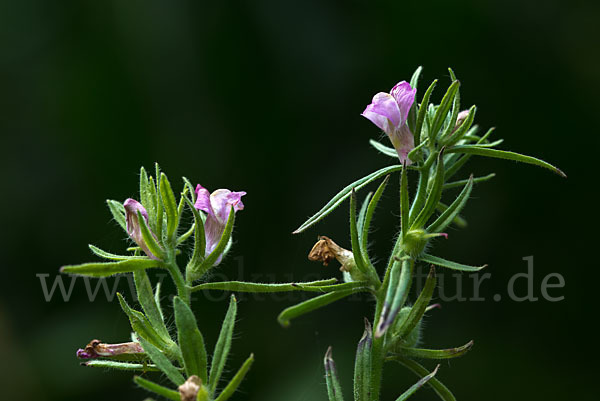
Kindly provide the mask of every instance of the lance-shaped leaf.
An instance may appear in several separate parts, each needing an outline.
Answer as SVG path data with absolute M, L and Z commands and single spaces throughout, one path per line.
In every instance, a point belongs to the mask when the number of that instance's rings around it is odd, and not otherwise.
M 318 292 L 323 293 L 363 287 L 367 286 L 367 282 L 363 281 L 353 282 L 331 285 L 333 283 L 337 282 L 337 278 L 312 282 L 288 283 L 280 283 L 276 284 L 266 283 L 255 283 L 234 281 L 228 282 L 221 282 L 205 283 L 192 287 L 191 291 L 208 290 L 218 290 L 239 292 L 260 293 L 286 292 L 295 291 Z
M 184 383 L 185 380 L 178 368 L 175 367 L 171 362 L 159 349 L 143 338 L 139 338 L 140 343 L 150 359 L 174 384 L 178 386 Z
M 409 212 L 410 210 L 409 203 L 408 182 L 406 169 L 403 169 L 401 174 L 400 197 L 401 224 L 401 232 L 402 238 L 405 238 L 409 228 Z
M 186 269 L 192 271 L 200 266 L 205 257 L 205 253 L 206 241 L 204 227 L 204 221 L 201 216 L 199 211 L 195 207 L 193 203 L 189 200 L 187 196 L 183 196 L 183 198 L 192 212 L 194 217 L 194 240 L 195 240 L 193 253 L 191 258 Z
M 464 188 L 452 204 L 431 224 L 427 227 L 427 231 L 431 233 L 440 232 L 445 229 L 448 225 L 452 223 L 464 207 L 471 193 L 474 181 L 472 174 Z
M 403 339 L 415 329 L 421 320 L 430 302 L 436 285 L 435 268 L 432 266 L 423 289 L 415 303 L 411 308 L 409 313 L 397 332 L 400 338 Z
M 88 246 L 93 253 L 101 258 L 118 261 L 127 260 L 148 260 L 147 256 L 122 255 L 112 254 L 114 253 L 107 252 L 93 245 L 89 244 Z
M 117 201 L 113 200 L 106 200 L 107 204 L 112 215 L 114 219 L 121 227 L 127 233 L 126 224 L 126 219 L 125 210 L 123 204 Z
M 473 341 L 471 341 L 466 344 L 462 346 L 454 348 L 438 350 L 426 349 L 422 349 L 407 347 L 400 347 L 402 355 L 406 357 L 413 358 L 436 359 L 449 359 L 459 357 L 463 355 L 471 349 L 473 345 Z
M 375 338 L 379 338 L 383 336 L 387 330 L 393 323 L 400 310 L 406 301 L 412 280 L 412 275 L 414 263 L 411 259 L 403 259 L 400 263 L 395 262 L 392 267 L 392 275 L 394 269 L 398 269 L 401 264 L 400 272 L 390 276 L 389 287 L 393 286 L 392 291 L 388 290 L 379 322 L 375 334 Z
M 329 401 L 342 401 L 344 400 L 341 387 L 338 376 L 336 368 L 335 363 L 332 357 L 332 347 L 330 346 L 327 350 L 324 359 L 325 375 Z
M 386 146 L 379 142 L 372 139 L 370 139 L 369 142 L 376 150 L 385 155 L 396 159 L 398 158 L 398 154 L 394 148 Z
M 459 81 L 455 80 L 448 89 L 436 111 L 431 125 L 429 133 L 430 141 L 435 141 L 440 130 L 446 118 L 451 106 L 453 103 L 458 91 L 460 85 Z
M 437 83 L 437 78 L 430 85 L 426 91 L 420 104 L 415 127 L 414 133 L 415 147 L 418 147 L 420 145 L 421 133 L 423 125 L 427 112 L 429 104 L 430 97 Z
M 443 189 L 445 190 L 454 188 L 459 187 L 463 187 L 469 183 L 469 179 L 464 179 L 466 180 L 461 180 L 450 182 L 448 182 L 443 185 Z M 490 180 L 496 176 L 496 174 L 495 173 L 491 173 L 485 176 L 477 177 L 473 178 L 473 184 L 481 183 Z
M 357 226 L 358 235 L 359 241 L 362 245 L 362 235 L 363 235 L 366 216 L 368 205 L 373 195 L 373 192 L 369 192 L 363 201 L 361 208 L 358 215 Z
M 411 229 L 419 229 L 423 227 L 429 218 L 434 212 L 441 198 L 443 187 L 445 171 L 444 168 L 444 149 L 442 149 L 437 158 L 436 172 L 434 177 L 432 186 L 424 205 L 412 224 Z
M 157 394 L 166 398 L 170 400 L 179 401 L 181 400 L 179 392 L 165 387 L 156 383 L 150 381 L 139 376 L 135 376 L 134 381 L 137 385 L 149 391 Z
M 160 184 L 160 193 L 162 201 L 163 206 L 166 213 L 167 219 L 167 239 L 172 240 L 175 233 L 179 224 L 179 220 L 176 200 L 170 183 L 167 177 L 164 173 L 161 173 Z
M 445 176 L 446 181 L 450 179 L 454 175 L 465 165 L 472 155 L 468 154 L 462 156 L 458 153 L 453 154 L 449 153 L 448 163 L 446 163 L 447 170 Z M 486 134 L 477 141 L 476 145 L 480 145 L 485 143 L 490 135 L 495 131 L 495 127 L 491 127 L 486 133 Z M 477 130 L 476 124 L 470 131 Z
M 171 340 L 166 340 L 160 335 L 157 332 L 149 321 L 142 313 L 131 308 L 124 299 L 120 293 L 116 293 L 123 310 L 128 317 L 133 331 L 140 337 L 164 351 L 171 349 L 173 345 Z
M 254 360 L 253 354 L 251 354 L 241 367 L 233 378 L 215 400 L 216 401 L 224 401 L 228 399 L 232 396 L 239 386 L 241 382 L 249 370 Z
M 365 330 L 362 337 L 359 342 L 357 348 L 355 361 L 354 380 L 354 397 L 355 401 L 371 401 L 371 383 L 372 361 L 372 327 L 368 320 L 365 317 Z
M 396 401 L 404 401 L 406 400 L 422 387 L 430 380 L 436 375 L 440 365 L 438 364 L 434 370 L 430 373 L 427 375 L 423 377 L 416 383 L 409 388 L 409 389 L 396 399 Z
M 473 266 L 462 264 L 455 262 L 449 261 L 439 257 L 427 254 L 422 254 L 418 257 L 421 261 L 439 266 L 444 267 L 455 270 L 470 272 L 475 272 L 481 270 L 488 265 L 477 266 Z
M 157 239 L 150 230 L 145 219 L 139 210 L 137 211 L 138 219 L 138 223 L 140 227 L 140 231 L 142 235 L 144 242 L 152 254 L 162 261 L 165 257 L 165 253 L 159 244 Z
M 176 296 L 173 301 L 175 320 L 178 336 L 178 341 L 182 356 L 186 373 L 188 377 L 194 375 L 199 376 L 203 383 L 207 383 L 207 356 L 203 337 L 198 328 L 196 319 L 191 309 L 180 298 Z
M 156 189 L 154 186 L 154 182 L 149 180 L 146 170 L 141 166 L 140 173 L 140 199 L 141 203 L 145 208 L 148 214 L 150 222 L 156 218 Z
M 140 363 L 133 363 L 116 361 L 108 360 L 103 360 L 97 359 L 81 363 L 82 366 L 99 368 L 104 369 L 122 370 L 127 371 L 133 371 L 152 372 L 161 371 L 154 364 Z
M 296 230 L 292 233 L 295 234 L 301 233 L 325 217 L 341 204 L 346 198 L 348 198 L 353 190 L 357 191 L 361 188 L 373 181 L 385 176 L 396 171 L 400 171 L 403 167 L 400 165 L 393 165 L 381 169 L 362 178 L 345 187 L 327 203 L 324 207 L 311 217 Z
M 445 119 L 446 125 L 444 132 L 440 135 L 439 140 L 442 143 L 444 143 L 454 130 L 456 125 L 457 120 L 460 110 L 460 89 L 458 89 L 454 98 L 452 102 L 452 111 L 450 115 Z M 457 81 L 455 77 L 452 77 L 453 81 Z
M 139 302 L 147 318 L 153 327 L 161 337 L 167 341 L 170 340 L 169 333 L 165 325 L 162 314 L 153 292 L 150 280 L 145 270 L 143 270 L 134 272 L 134 281 Z
M 350 205 L 350 231 L 351 237 L 352 251 L 356 265 L 359 271 L 366 275 L 368 274 L 367 262 L 364 260 L 359 238 L 356 216 L 356 194 L 354 190 L 351 192 Z
M 214 349 L 210 371 L 209 378 L 209 384 L 208 386 L 211 393 L 215 392 L 227 360 L 228 355 L 230 350 L 237 311 L 237 302 L 235 297 L 232 293 L 230 300 L 229 307 L 222 325 L 219 337 Z
M 398 362 L 406 367 L 419 377 L 424 378 L 431 374 L 429 371 L 417 362 L 410 359 L 399 356 L 395 356 L 388 359 L 393 360 Z M 431 377 L 427 382 L 428 385 L 432 387 L 441 400 L 446 401 L 456 401 L 456 399 L 449 389 L 444 385 L 440 381 L 434 377 Z
M 460 228 L 464 228 L 468 226 L 468 222 L 464 218 L 459 215 L 456 215 L 452 221 L 450 222 Z M 449 206 L 441 202 L 439 202 L 437 208 L 436 208 L 438 212 L 442 213 L 446 211 L 447 210 Z
M 115 262 L 88 263 L 76 265 L 70 265 L 61 267 L 59 272 L 64 273 L 78 275 L 93 277 L 108 277 L 116 274 L 133 272 L 150 268 L 159 267 L 161 262 L 145 258 L 143 259 L 134 259 Z
M 476 145 L 459 145 L 447 149 L 447 153 L 454 153 L 478 155 L 480 156 L 510 160 L 539 166 L 550 170 L 565 178 L 567 177 L 566 174 L 556 167 L 540 159 L 534 157 L 528 156 L 513 152 L 487 148 Z
M 417 113 L 417 105 L 414 101 L 408 113 L 407 122 L 410 130 L 414 133 L 416 123 Z M 420 65 L 415 71 L 412 76 L 410 80 L 410 87 L 415 90 L 415 96 L 418 83 L 418 81 L 422 71 L 422 67 Z
M 160 316 L 164 323 L 164 316 L 161 305 L 161 300 L 160 296 L 161 292 L 161 284 L 159 281 L 156 285 L 156 287 L 154 295 L 155 303 L 158 309 Z
M 372 197 L 369 202 L 366 212 L 362 229 L 361 242 L 365 260 L 369 260 L 367 253 L 368 237 L 369 232 L 371 223 L 375 210 L 380 199 L 389 181 L 389 175 L 384 178 L 384 179 L 373 196 Z
M 368 287 L 358 287 L 360 288 L 355 288 L 332 292 L 322 295 L 316 297 L 287 308 L 277 317 L 280 324 L 285 327 L 289 326 L 290 320 L 320 308 L 355 293 L 368 290 Z
M 212 267 L 223 253 L 227 247 L 229 242 L 230 242 L 235 220 L 235 214 L 234 207 L 232 204 L 230 213 L 222 235 L 221 236 L 215 248 L 204 260 L 197 268 L 191 267 L 192 276 L 200 276 Z

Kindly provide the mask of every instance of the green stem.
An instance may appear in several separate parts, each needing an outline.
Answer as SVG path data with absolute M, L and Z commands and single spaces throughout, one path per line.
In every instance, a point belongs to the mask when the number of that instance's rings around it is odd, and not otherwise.
M 424 205 L 427 193 L 427 189 L 431 168 L 433 164 L 437 157 L 437 152 L 432 151 L 423 165 L 420 170 L 417 192 L 410 209 L 409 218 L 410 223 L 412 223 Z
M 184 302 L 188 306 L 190 306 L 191 297 L 191 293 L 190 289 L 186 284 L 185 280 L 176 262 L 175 257 L 175 251 L 169 251 L 169 254 L 165 262 L 165 266 L 169 272 L 175 284 L 177 289 L 178 295 Z

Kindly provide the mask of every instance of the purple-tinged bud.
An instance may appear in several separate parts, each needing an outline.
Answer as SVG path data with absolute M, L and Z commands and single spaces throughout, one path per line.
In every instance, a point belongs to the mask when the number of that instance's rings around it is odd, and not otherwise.
M 408 114 L 414 102 L 416 91 L 405 80 L 395 85 L 389 93 L 379 92 L 372 98 L 372 103 L 367 106 L 362 115 L 371 121 L 387 134 L 398 155 L 400 162 L 409 165 L 412 163 L 408 156 L 409 152 L 414 148 L 414 138 L 407 124 Z
M 102 357 L 109 357 L 123 355 L 132 355 L 143 354 L 144 351 L 140 344 L 136 342 L 132 342 L 113 344 L 102 343 L 100 340 L 94 339 L 83 349 L 79 349 L 76 354 L 79 359 L 94 359 Z
M 195 191 L 197 196 L 195 207 L 208 214 L 204 225 L 206 241 L 205 255 L 209 255 L 214 250 L 219 242 L 224 231 L 231 211 L 232 205 L 234 212 L 245 209 L 241 199 L 242 196 L 246 195 L 246 192 L 235 192 L 225 189 L 218 189 L 211 194 L 207 189 L 198 184 Z M 215 265 L 219 264 L 223 255 L 220 255 Z
M 143 237 L 139 220 L 138 211 L 148 224 L 148 213 L 141 203 L 133 199 L 129 198 L 124 201 L 124 206 L 126 213 L 126 227 L 129 235 L 140 248 L 145 252 L 147 256 L 153 259 L 157 259 L 149 249 Z

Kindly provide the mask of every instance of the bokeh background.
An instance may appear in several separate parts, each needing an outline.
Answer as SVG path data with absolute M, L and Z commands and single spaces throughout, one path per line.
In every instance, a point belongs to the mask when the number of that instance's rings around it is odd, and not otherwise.
M 504 161 L 474 158 L 462 175 L 498 173 L 494 181 L 477 186 L 464 216 L 470 223 L 468 229 L 451 231 L 449 240 L 436 242 L 437 254 L 470 264 L 488 263 L 492 278 L 481 285 L 482 302 L 447 302 L 426 320 L 425 345 L 450 348 L 475 339 L 475 349 L 463 358 L 443 363 L 438 377 L 462 400 L 596 400 L 592 349 L 597 339 L 595 297 L 598 265 L 592 242 L 597 234 L 595 161 L 598 142 L 600 4 L 592 1 L 269 1 L 177 2 L 155 1 L 1 1 L 0 5 L 1 224 L 0 363 L 2 399 L 35 400 L 142 400 L 147 395 L 133 385 L 129 373 L 97 371 L 79 366 L 74 351 L 95 337 L 113 343 L 129 338 L 129 326 L 116 301 L 108 302 L 102 293 L 90 303 L 82 281 L 76 283 L 69 303 L 57 295 L 46 303 L 37 274 L 47 274 L 51 284 L 61 265 L 94 260 L 87 247 L 88 242 L 118 253 L 126 247 L 124 234 L 111 219 L 103 200 L 136 197 L 139 167 L 159 162 L 177 187 L 182 175 L 211 189 L 247 190 L 246 209 L 238 214 L 234 249 L 218 273 L 232 279 L 279 281 L 324 278 L 339 275 L 336 264 L 326 268 L 305 259 L 318 234 L 326 234 L 348 247 L 347 204 L 302 236 L 289 233 L 346 184 L 393 161 L 370 148 L 367 141 L 380 135 L 373 125 L 359 115 L 376 91 L 386 91 L 424 65 L 421 88 L 438 77 L 437 102 L 450 81 L 447 66 L 452 66 L 460 80 L 463 105 L 478 104 L 477 122 L 484 128 L 495 126 L 504 148 L 535 155 L 556 164 L 569 175 L 567 181 L 543 169 Z M 303 299 L 297 294 L 259 298 L 242 296 L 229 376 L 252 351 L 257 359 L 235 400 L 326 400 L 321 356 L 331 344 L 346 391 L 350 395 L 355 345 L 362 333 L 362 316 L 371 316 L 373 305 L 363 298 L 346 300 L 294 321 L 289 329 L 280 328 L 275 319 L 280 310 Z M 556 271 L 565 277 L 566 287 L 550 292 L 564 301 L 511 302 L 505 294 L 511 275 L 527 271 L 523 257 L 534 255 L 534 292 L 539 297 L 542 278 Z M 384 262 L 398 224 L 397 181 L 393 179 L 375 221 L 372 250 Z M 195 309 L 210 350 L 227 306 L 220 292 L 195 302 Z M 383 400 L 393 400 L 416 378 L 399 366 L 389 365 L 385 374 Z M 443 279 L 447 295 L 457 288 L 454 277 Z M 461 280 L 465 297 L 473 296 L 468 275 Z M 422 390 L 414 400 L 435 400 L 432 390 Z M 519 294 L 526 292 L 525 281 L 518 281 Z M 118 287 L 129 296 L 125 281 Z

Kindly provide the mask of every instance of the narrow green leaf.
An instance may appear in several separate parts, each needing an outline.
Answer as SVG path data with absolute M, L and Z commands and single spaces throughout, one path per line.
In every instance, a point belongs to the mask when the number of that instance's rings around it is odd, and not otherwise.
M 409 127 L 412 132 L 414 132 L 416 121 L 416 112 L 417 106 L 414 102 L 409 111 L 407 118 L 407 122 Z M 417 88 L 419 78 L 422 71 L 422 67 L 418 67 L 416 71 L 413 74 L 410 81 L 410 87 L 416 90 Z
M 194 225 L 195 229 L 194 238 L 195 240 L 193 253 L 191 258 L 186 268 L 186 272 L 195 270 L 199 268 L 205 256 L 206 238 L 205 240 L 204 221 L 200 213 L 195 207 L 193 203 L 185 195 L 184 197 L 185 201 L 192 212 L 194 217 Z
M 454 348 L 438 350 L 424 349 L 413 348 L 407 347 L 401 347 L 401 352 L 403 356 L 411 358 L 438 359 L 449 359 L 459 357 L 463 355 L 471 349 L 473 345 L 473 341 L 471 341 L 466 344 L 462 346 Z
M 217 290 L 256 293 L 267 293 L 297 291 L 328 292 L 356 287 L 366 285 L 361 281 L 357 286 L 356 282 L 331 285 L 330 284 L 338 281 L 334 277 L 333 279 L 304 283 L 257 283 L 234 281 L 205 283 L 192 287 L 190 291 L 211 290 Z M 313 283 L 319 283 L 317 286 Z M 347 284 L 353 284 L 350 286 Z
M 405 366 L 419 377 L 424 378 L 432 374 L 425 368 L 417 362 L 410 359 L 405 358 L 398 356 L 396 356 L 390 359 L 394 360 Z M 426 383 L 433 388 L 442 401 L 456 401 L 456 399 L 449 389 L 445 386 L 437 379 L 435 377 L 431 377 Z
M 372 329 L 371 325 L 367 319 L 365 319 L 365 330 L 362 337 L 359 342 L 357 348 L 355 361 L 354 382 L 354 397 L 355 401 L 371 401 L 371 383 L 372 361 Z
M 371 199 L 368 205 L 362 229 L 361 242 L 362 240 L 362 248 L 366 254 L 364 256 L 367 261 L 368 259 L 367 251 L 368 243 L 368 236 L 372 219 L 376 208 L 379 201 L 389 181 L 389 175 L 384 178 L 384 179 Z
M 143 339 L 151 343 L 162 350 L 168 350 L 172 345 L 172 340 L 165 341 L 165 339 L 159 335 L 145 316 L 140 312 L 131 308 L 124 299 L 120 293 L 116 293 L 122 309 L 128 317 L 133 331 L 137 334 L 140 339 Z
M 442 149 L 437 158 L 437 164 L 436 171 L 432 187 L 426 199 L 423 207 L 415 219 L 411 226 L 411 229 L 418 229 L 422 228 L 430 217 L 434 212 L 441 198 L 444 180 L 445 171 L 444 168 L 444 149 Z
M 407 173 L 406 169 L 403 169 L 401 174 L 400 197 L 401 223 L 401 230 L 402 238 L 405 238 L 409 228 L 409 197 L 408 186 Z
M 360 209 L 357 222 L 357 229 L 358 233 L 359 241 L 362 245 L 362 240 L 363 230 L 365 222 L 368 205 L 373 195 L 373 192 L 369 192 L 363 202 Z
M 205 259 L 198 267 L 197 269 L 193 269 L 192 272 L 195 275 L 200 276 L 212 267 L 214 266 L 218 259 L 224 252 L 231 238 L 232 233 L 235 219 L 235 215 L 234 206 L 231 206 L 229 216 L 226 225 L 217 245 L 215 248 Z
M 360 243 L 358 232 L 357 222 L 356 217 L 356 194 L 354 190 L 351 192 L 350 205 L 350 228 L 352 251 L 356 265 L 359 271 L 367 276 L 368 270 L 366 262 L 363 258 L 363 254 Z
M 468 184 L 469 180 L 470 179 L 463 179 L 465 180 L 461 180 L 445 183 L 443 187 L 444 190 L 450 189 L 458 187 L 462 187 Z M 474 184 L 485 182 L 490 180 L 496 176 L 496 174 L 494 173 L 487 174 L 489 175 L 474 178 L 473 181 Z
M 160 371 L 156 366 L 152 364 L 138 363 L 118 362 L 120 361 L 104 360 L 97 359 L 88 361 L 82 363 L 83 366 L 107 369 L 130 371 L 155 372 Z
M 417 119 L 414 134 L 415 147 L 420 146 L 422 134 L 421 133 L 426 114 L 428 109 L 430 97 L 437 83 L 437 78 L 430 85 L 426 91 L 421 102 L 417 115 Z
M 154 295 L 155 303 L 157 307 L 162 321 L 164 322 L 164 316 L 161 305 L 161 295 L 160 297 L 161 291 L 161 284 L 159 281 L 156 285 L 156 287 Z
M 187 377 L 197 375 L 201 379 L 203 384 L 207 382 L 207 356 L 203 337 L 198 328 L 196 319 L 191 309 L 177 295 L 173 300 L 174 313 L 178 336 L 178 341 L 182 356 Z
M 186 381 L 182 375 L 179 371 L 163 353 L 159 349 L 143 338 L 140 337 L 139 340 L 142 347 L 152 361 L 174 384 L 178 386 L 182 385 Z
M 406 301 L 412 280 L 412 275 L 415 262 L 410 259 L 405 259 L 401 261 L 402 265 L 392 300 L 386 297 L 384 304 L 389 306 L 385 308 L 387 313 L 381 317 L 375 334 L 375 338 L 379 338 L 383 336 L 387 330 L 394 322 L 400 310 Z M 394 285 L 391 280 L 389 286 Z
M 185 177 L 181 177 L 184 182 L 184 186 L 187 188 L 192 200 L 192 202 L 195 202 L 195 187 L 194 187 L 189 179 Z
M 468 222 L 464 218 L 459 215 L 456 215 L 452 221 L 450 222 L 460 228 L 465 228 L 468 226 Z M 448 210 L 449 206 L 441 202 L 439 202 L 437 208 L 436 208 L 438 212 L 442 213 Z
M 138 221 L 143 239 L 150 252 L 159 259 L 163 260 L 165 257 L 165 252 L 158 243 L 156 238 L 150 230 L 145 220 L 140 211 L 137 211 Z
M 449 268 L 455 270 L 470 272 L 475 272 L 487 267 L 487 265 L 479 266 L 474 266 L 466 265 L 446 260 L 439 257 L 427 254 L 420 254 L 419 260 L 426 263 L 430 263 L 439 266 Z
M 164 214 L 163 203 L 160 194 L 159 194 L 161 186 L 161 174 L 159 165 L 155 162 L 155 174 L 157 182 L 156 183 L 157 192 L 156 199 L 156 219 L 155 217 L 156 225 L 156 230 L 155 232 L 159 240 L 162 241 L 163 235 L 163 224 Z
M 125 210 L 123 204 L 117 201 L 113 200 L 106 200 L 107 204 L 112 215 L 114 219 L 121 227 L 127 233 L 126 224 L 126 215 Z
M 396 399 L 396 401 L 404 401 L 406 400 L 422 387 L 430 380 L 435 376 L 438 370 L 440 365 L 437 365 L 435 369 L 429 374 L 423 377 L 416 383 L 412 386 L 405 392 Z
M 442 126 L 442 125 L 446 119 L 448 113 L 460 86 L 460 81 L 455 80 L 448 89 L 436 111 L 432 122 L 429 134 L 430 141 L 435 141 Z
M 398 155 L 395 149 L 391 147 L 386 146 L 379 142 L 372 139 L 370 139 L 369 143 L 377 150 L 381 153 L 387 156 L 394 158 L 398 158 Z
M 179 224 L 179 217 L 177 211 L 177 203 L 170 183 L 167 177 L 164 173 L 161 173 L 160 184 L 160 192 L 162 201 L 167 217 L 167 238 L 172 241 L 175 233 Z
M 458 115 L 460 111 L 460 85 L 452 102 L 452 111 L 449 117 L 445 118 L 446 126 L 443 132 L 440 136 L 440 140 L 443 144 L 454 130 L 456 126 Z M 456 81 L 455 77 L 452 81 Z
M 341 204 L 346 198 L 348 198 L 353 190 L 357 191 L 369 183 L 396 171 L 400 171 L 403 167 L 400 165 L 393 165 L 381 169 L 358 180 L 347 186 L 331 199 L 324 207 L 311 217 L 296 230 L 292 233 L 295 234 L 301 233 L 325 217 Z
M 102 258 L 112 260 L 118 261 L 127 260 L 148 260 L 147 256 L 122 255 L 119 255 L 107 252 L 93 245 L 89 244 L 90 250 L 96 255 Z
M 464 207 L 471 193 L 474 181 L 472 174 L 461 192 L 449 207 L 431 224 L 427 227 L 427 231 L 431 233 L 440 232 L 446 228 L 458 215 Z
M 418 81 L 422 72 L 423 68 L 422 66 L 419 66 L 415 71 L 411 77 L 410 81 L 409 82 L 412 89 L 416 89 L 418 85 Z
M 249 370 L 254 360 L 253 354 L 251 354 L 238 371 L 234 377 L 230 382 L 214 401 L 224 401 L 228 399 L 232 396 L 239 386 L 241 382 Z
M 284 327 L 288 327 L 291 320 L 298 317 L 327 305 L 350 295 L 367 290 L 368 289 L 363 287 L 361 288 L 356 288 L 345 290 L 332 292 L 315 297 L 288 308 L 281 312 L 278 318 L 279 323 Z
M 542 160 L 532 157 L 513 152 L 487 148 L 476 145 L 459 145 L 447 149 L 447 153 L 456 153 L 477 155 L 487 157 L 505 159 L 539 166 L 551 170 L 566 179 L 566 174 L 556 167 Z
M 170 340 L 170 336 L 168 330 L 165 325 L 162 314 L 157 304 L 150 280 L 145 270 L 142 270 L 134 272 L 134 281 L 139 302 L 147 318 L 153 327 L 162 338 L 166 341 Z
M 161 266 L 159 261 L 145 258 L 147 259 L 133 259 L 115 262 L 85 263 L 85 264 L 62 266 L 59 271 L 62 273 L 94 277 L 106 277 L 122 273 L 127 273 Z
M 153 183 L 151 183 L 148 177 L 146 170 L 141 166 L 140 173 L 140 184 L 139 188 L 140 196 L 140 201 L 142 205 L 146 208 L 150 221 L 153 221 L 156 217 L 156 212 L 155 208 L 156 200 L 156 187 L 150 187 Z
M 230 298 L 229 307 L 220 330 L 220 334 L 214 350 L 209 377 L 209 389 L 211 393 L 215 392 L 226 363 L 231 346 L 237 311 L 237 301 L 233 293 Z
M 165 387 L 156 383 L 150 381 L 139 376 L 135 376 L 134 381 L 137 385 L 149 391 L 157 394 L 171 400 L 176 401 L 181 401 L 180 392 Z
M 445 180 L 447 181 L 461 169 L 466 163 L 472 155 L 469 154 L 460 156 L 460 154 L 456 153 L 449 156 L 453 156 L 448 159 L 448 163 L 445 163 L 447 168 L 445 175 Z M 476 145 L 480 145 L 486 143 L 489 136 L 494 132 L 495 128 L 493 127 L 486 132 L 486 134 L 477 141 Z M 476 131 L 477 127 L 475 124 L 471 130 L 475 129 Z
M 401 339 L 405 339 L 415 328 L 421 320 L 431 300 L 436 284 L 435 270 L 432 266 L 423 289 L 413 306 L 412 306 L 408 315 L 398 330 L 398 334 Z
M 344 401 L 343 395 L 336 368 L 335 363 L 332 357 L 332 347 L 330 346 L 327 351 L 324 358 L 324 364 L 326 376 L 326 382 L 328 394 L 329 401 Z

